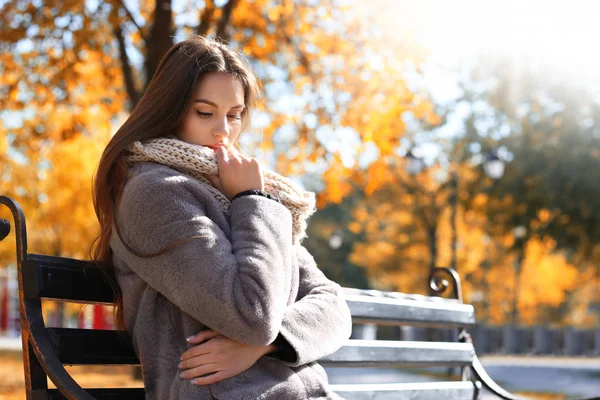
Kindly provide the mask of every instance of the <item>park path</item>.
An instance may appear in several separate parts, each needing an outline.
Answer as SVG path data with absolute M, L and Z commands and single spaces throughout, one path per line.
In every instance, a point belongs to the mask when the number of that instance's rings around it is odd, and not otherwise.
M 600 358 L 574 358 L 552 357 L 523 357 L 501 356 L 482 357 L 482 363 L 491 377 L 502 385 L 506 389 L 510 391 L 523 391 L 560 393 L 572 397 L 587 397 L 600 396 Z

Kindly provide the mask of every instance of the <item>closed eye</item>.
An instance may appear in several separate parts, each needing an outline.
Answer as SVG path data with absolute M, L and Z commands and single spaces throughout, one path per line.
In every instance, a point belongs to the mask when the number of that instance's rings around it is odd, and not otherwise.
M 214 114 L 207 112 L 196 111 L 199 116 L 204 117 L 210 117 L 214 115 Z M 241 120 L 241 115 L 233 114 L 235 115 L 228 115 L 228 118 L 236 120 Z

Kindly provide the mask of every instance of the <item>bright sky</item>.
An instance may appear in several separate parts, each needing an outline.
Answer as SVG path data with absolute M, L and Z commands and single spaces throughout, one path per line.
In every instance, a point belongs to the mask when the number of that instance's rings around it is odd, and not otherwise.
M 479 51 L 484 50 L 511 55 L 516 59 L 542 63 L 547 67 L 571 74 L 574 79 L 593 79 L 595 83 L 600 83 L 600 24 L 598 20 L 600 13 L 600 0 L 439 0 L 357 0 L 360 8 L 375 11 L 381 28 L 394 35 L 401 37 L 412 35 L 416 41 L 430 50 L 434 58 L 445 63 L 450 63 Z

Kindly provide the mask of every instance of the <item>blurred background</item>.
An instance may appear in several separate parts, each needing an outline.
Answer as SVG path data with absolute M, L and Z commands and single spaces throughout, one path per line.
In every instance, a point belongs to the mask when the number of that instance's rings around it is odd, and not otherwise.
M 303 242 L 328 276 L 344 286 L 427 294 L 427 277 L 432 266 L 452 266 L 462 278 L 465 301 L 474 304 L 479 324 L 474 333 L 479 354 L 516 354 L 591 357 L 600 356 L 600 54 L 598 49 L 600 3 L 593 1 L 291 0 L 69 0 L 0 0 L 0 193 L 14 198 L 23 206 L 28 223 L 29 252 L 85 258 L 98 231 L 91 198 L 91 179 L 104 146 L 138 101 L 165 51 L 173 44 L 193 34 L 217 35 L 247 56 L 263 84 L 265 97 L 242 141 L 244 150 L 318 194 L 319 211 L 310 220 L 308 239 Z M 7 340 L 20 334 L 13 239 L 0 242 L 0 335 Z M 103 327 L 113 323 L 110 309 L 46 304 L 48 325 Z M 587 383 L 600 386 L 600 370 L 593 370 Z

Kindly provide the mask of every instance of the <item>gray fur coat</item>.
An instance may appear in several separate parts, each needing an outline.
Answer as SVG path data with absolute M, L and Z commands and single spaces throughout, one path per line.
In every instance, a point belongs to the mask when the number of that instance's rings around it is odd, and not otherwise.
M 271 399 L 340 399 L 329 388 L 325 370 L 314 361 L 337 350 L 350 335 L 351 317 L 339 286 L 325 277 L 304 247 L 292 244 L 291 215 L 286 207 L 273 200 L 260 196 L 245 196 L 232 201 L 227 216 L 204 184 L 165 166 L 152 163 L 139 163 L 132 168 L 118 207 L 117 218 L 121 233 L 127 244 L 140 253 L 154 253 L 190 236 L 199 236 L 155 258 L 139 258 L 126 249 L 114 231 L 110 242 L 118 279 L 123 295 L 125 321 L 141 363 L 147 400 L 204 399 L 242 400 Z M 179 377 L 178 363 L 183 352 L 189 348 L 185 338 L 208 328 L 239 342 L 255 345 L 265 345 L 282 340 L 289 353 L 263 357 L 252 367 L 239 375 L 209 386 L 196 386 Z

